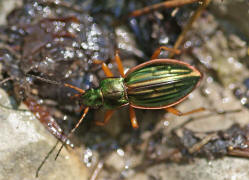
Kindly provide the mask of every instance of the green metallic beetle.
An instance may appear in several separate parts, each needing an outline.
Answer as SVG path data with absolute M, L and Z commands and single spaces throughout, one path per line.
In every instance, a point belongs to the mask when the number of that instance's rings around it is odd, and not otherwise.
M 85 109 L 83 114 L 78 122 L 68 135 L 67 138 L 71 136 L 81 123 L 88 112 L 90 108 L 103 108 L 107 110 L 103 122 L 96 122 L 97 125 L 103 125 L 107 123 L 116 109 L 129 104 L 130 117 L 133 128 L 138 128 L 138 124 L 135 115 L 134 108 L 143 109 L 163 109 L 178 116 L 185 115 L 205 110 L 204 108 L 197 109 L 184 113 L 182 113 L 174 108 L 173 106 L 183 101 L 195 88 L 199 83 L 203 75 L 194 67 L 186 63 L 172 59 L 157 59 L 162 49 L 172 52 L 176 54 L 181 52 L 180 51 L 162 46 L 155 51 L 150 61 L 143 63 L 131 69 L 125 74 L 122 63 L 117 51 L 115 54 L 115 60 L 121 77 L 114 77 L 112 73 L 105 63 L 99 60 L 94 60 L 93 64 L 101 64 L 103 70 L 107 77 L 107 78 L 100 82 L 99 88 L 94 89 L 84 90 L 67 83 L 63 84 L 36 76 L 30 75 L 31 77 L 54 84 L 61 85 L 71 88 L 79 92 L 80 93 L 75 95 Z M 47 157 L 46 157 L 37 170 L 36 175 L 37 176 Z M 62 144 L 57 154 L 56 158 L 57 158 L 64 144 Z
M 162 49 L 169 50 L 167 47 L 159 47 L 152 56 L 152 60 L 139 65 L 131 69 L 125 74 L 123 68 L 120 57 L 116 51 L 115 58 L 121 77 L 114 77 L 107 65 L 101 61 L 97 60 L 94 61 L 95 64 L 101 64 L 107 78 L 101 81 L 99 88 L 95 89 L 83 90 L 68 84 L 64 85 L 74 89 L 81 93 L 77 95 L 80 102 L 86 108 L 80 120 L 76 126 L 72 131 L 76 129 L 87 113 L 90 108 L 103 108 L 107 110 L 105 117 L 103 122 L 96 122 L 97 125 L 103 125 L 107 123 L 116 109 L 122 106 L 129 105 L 130 117 L 133 128 L 138 128 L 138 124 L 135 115 L 134 108 L 145 109 L 164 109 L 179 116 L 201 111 L 205 108 L 201 108 L 185 113 L 183 113 L 171 107 L 183 101 L 195 88 L 199 84 L 202 74 L 194 67 L 186 63 L 172 59 L 156 59 Z M 171 50 L 177 53 L 177 50 Z

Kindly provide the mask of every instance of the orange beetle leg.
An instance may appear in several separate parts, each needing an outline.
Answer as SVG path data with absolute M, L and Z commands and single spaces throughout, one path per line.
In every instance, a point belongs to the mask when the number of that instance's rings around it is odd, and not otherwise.
M 129 110 L 131 123 L 133 128 L 136 129 L 139 127 L 136 117 L 134 109 L 132 106 L 129 106 Z
M 108 123 L 113 114 L 115 110 L 108 110 L 105 115 L 104 120 L 103 122 L 99 121 L 96 121 L 95 124 L 99 126 L 103 126 Z
M 182 116 L 191 114 L 203 111 L 205 111 L 205 108 L 203 107 L 196 109 L 192 110 L 188 112 L 183 113 L 176 109 L 172 107 L 169 107 L 165 109 L 166 111 L 173 114 L 178 116 Z
M 125 77 L 124 70 L 121 59 L 117 50 L 115 53 L 115 59 L 119 72 L 122 77 Z
M 160 47 L 156 49 L 151 57 L 151 60 L 156 59 L 157 59 L 157 58 L 160 54 L 162 50 L 169 51 L 169 52 L 173 52 L 175 54 L 180 54 L 181 52 L 181 51 L 177 49 L 171 48 L 164 46 L 160 46 Z
M 100 60 L 93 60 L 93 63 L 96 64 L 101 64 L 102 66 L 102 68 L 104 72 L 107 77 L 113 77 L 113 74 L 106 64 L 107 63 L 105 63 Z

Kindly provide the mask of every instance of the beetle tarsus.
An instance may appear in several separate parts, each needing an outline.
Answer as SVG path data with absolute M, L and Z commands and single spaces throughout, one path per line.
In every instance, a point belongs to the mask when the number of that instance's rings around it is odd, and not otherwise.
M 207 110 L 203 107 L 196 109 L 183 113 L 180 111 L 172 107 L 169 107 L 165 109 L 166 111 L 175 115 L 179 116 L 183 116 L 199 112 Z

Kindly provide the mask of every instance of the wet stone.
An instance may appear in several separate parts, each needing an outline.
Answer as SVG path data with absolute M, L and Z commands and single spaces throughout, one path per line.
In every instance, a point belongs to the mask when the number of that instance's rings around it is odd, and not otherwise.
M 0 179 L 3 180 L 7 179 L 16 180 L 22 179 L 25 180 L 35 179 L 36 171 L 42 161 L 56 142 L 56 140 L 40 123 L 26 108 L 23 104 L 19 109 L 25 109 L 25 111 L 21 110 L 7 109 L 3 107 L 0 107 L 0 120 L 1 124 L 0 143 Z M 80 179 L 84 180 L 87 179 L 87 170 L 76 155 L 67 151 L 63 150 L 56 162 L 54 158 L 58 148 L 50 157 L 44 165 L 39 174 L 39 179 L 43 180 L 48 179 Z M 0 88 L 0 104 L 5 106 L 10 107 L 10 100 L 5 92 Z

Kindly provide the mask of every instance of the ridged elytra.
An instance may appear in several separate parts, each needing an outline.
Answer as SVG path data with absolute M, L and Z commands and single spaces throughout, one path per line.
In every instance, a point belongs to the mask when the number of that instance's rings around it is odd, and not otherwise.
M 177 60 L 171 59 L 157 59 L 141 64 L 131 69 L 126 74 L 124 80 L 129 101 L 132 107 L 144 109 L 162 109 L 173 106 L 181 102 L 186 98 L 189 93 L 193 91 L 202 77 L 202 74 L 195 68 L 186 63 Z

